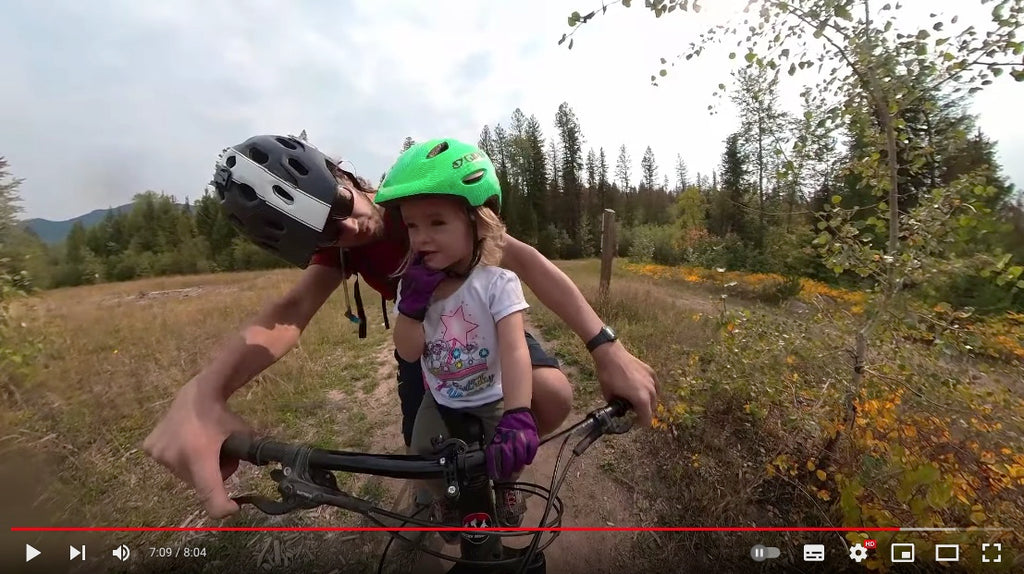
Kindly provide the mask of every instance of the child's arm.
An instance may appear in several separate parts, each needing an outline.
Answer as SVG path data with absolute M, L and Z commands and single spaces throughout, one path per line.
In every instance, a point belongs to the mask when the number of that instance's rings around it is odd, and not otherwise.
M 419 360 L 423 352 L 425 343 L 425 336 L 422 322 L 417 321 L 399 313 L 394 328 L 393 339 L 399 356 L 404 360 L 410 362 L 414 362 Z
M 504 407 L 506 411 L 517 408 L 530 407 L 532 399 L 532 368 L 528 350 L 524 336 L 524 320 L 522 311 L 516 311 L 499 320 L 496 325 L 504 401 Z

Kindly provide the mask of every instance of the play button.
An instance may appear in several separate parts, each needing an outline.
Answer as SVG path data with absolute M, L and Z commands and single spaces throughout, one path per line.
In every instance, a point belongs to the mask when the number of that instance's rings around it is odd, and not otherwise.
M 42 553 L 27 543 L 26 543 L 26 562 L 30 561 Z

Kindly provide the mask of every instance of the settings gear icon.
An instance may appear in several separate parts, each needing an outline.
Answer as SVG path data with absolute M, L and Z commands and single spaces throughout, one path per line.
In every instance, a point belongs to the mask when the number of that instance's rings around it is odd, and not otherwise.
M 858 563 L 867 558 L 867 550 L 862 544 L 858 543 L 850 547 L 850 558 Z

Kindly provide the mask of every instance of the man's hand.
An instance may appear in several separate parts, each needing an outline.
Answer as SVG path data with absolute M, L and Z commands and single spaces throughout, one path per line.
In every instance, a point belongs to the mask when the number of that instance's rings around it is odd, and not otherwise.
M 616 396 L 629 401 L 640 422 L 648 426 L 651 425 L 653 412 L 658 402 L 658 385 L 655 373 L 651 367 L 628 352 L 619 341 L 599 345 L 592 353 L 595 363 L 595 368 L 602 393 L 607 401 Z
M 239 460 L 220 460 L 221 445 L 231 432 L 251 432 L 247 424 L 239 417 L 228 409 L 225 402 L 200 394 L 195 380 L 186 384 L 179 392 L 168 411 L 145 440 L 142 446 L 145 452 L 194 489 L 210 517 L 217 519 L 226 517 L 238 511 L 238 505 L 228 497 L 224 482 L 238 468 Z

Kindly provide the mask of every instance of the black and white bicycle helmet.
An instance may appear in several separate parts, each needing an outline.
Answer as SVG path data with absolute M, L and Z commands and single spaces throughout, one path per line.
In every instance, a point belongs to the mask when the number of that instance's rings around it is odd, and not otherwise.
M 260 247 L 301 268 L 307 267 L 316 248 L 328 244 L 336 237 L 336 229 L 326 226 L 333 204 L 337 215 L 346 216 L 351 213 L 351 205 L 338 206 L 338 181 L 335 175 L 335 162 L 314 146 L 293 136 L 259 135 L 225 149 L 217 160 L 212 186 L 228 219 L 241 234 Z

